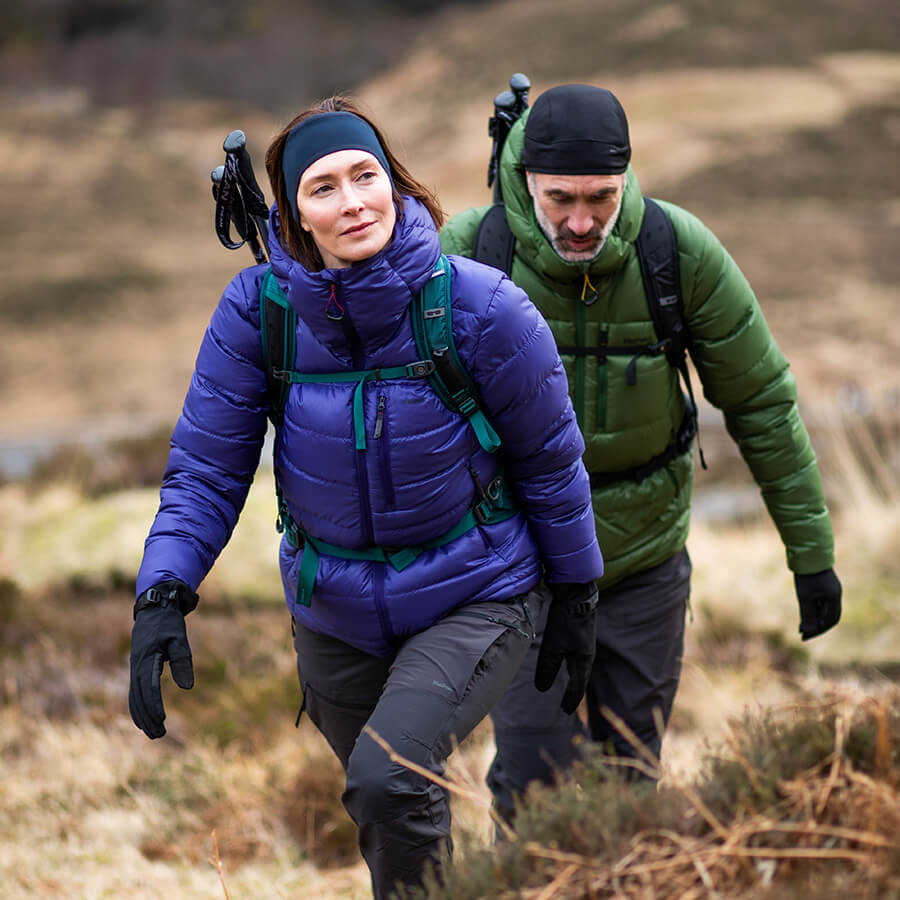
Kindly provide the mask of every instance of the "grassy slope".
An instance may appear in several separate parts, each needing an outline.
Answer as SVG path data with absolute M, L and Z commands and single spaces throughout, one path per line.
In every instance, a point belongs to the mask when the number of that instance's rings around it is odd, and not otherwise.
M 208 860 L 215 830 L 232 897 L 364 897 L 365 872 L 354 859 L 352 828 L 338 804 L 340 780 L 335 761 L 309 722 L 292 728 L 298 700 L 293 655 L 273 558 L 269 485 L 262 483 L 253 490 L 241 528 L 202 591 L 203 607 L 189 622 L 198 683 L 191 693 L 181 693 L 165 678 L 169 737 L 151 745 L 132 727 L 125 705 L 130 619 L 130 577 L 139 556 L 139 539 L 155 506 L 154 490 L 135 491 L 87 501 L 63 487 L 28 496 L 17 486 L 0 490 L 0 530 L 6 535 L 0 563 L 20 584 L 0 583 L 0 752 L 5 786 L 0 799 L 0 822 L 7 840 L 0 861 L 3 896 L 158 896 L 164 889 L 189 899 L 216 895 L 218 878 Z M 872 680 L 871 665 L 896 660 L 900 524 L 896 507 L 861 493 L 855 515 L 844 514 L 837 523 L 848 609 L 840 629 L 808 645 L 798 644 L 795 605 L 779 547 L 766 522 L 729 528 L 695 527 L 690 541 L 696 572 L 684 676 L 663 758 L 667 783 L 678 784 L 696 775 L 703 752 L 723 739 L 729 717 L 770 708 L 816 703 L 835 690 L 858 697 L 878 695 L 885 676 Z M 451 775 L 473 785 L 481 800 L 455 799 L 456 833 L 470 848 L 482 847 L 490 832 L 483 776 L 490 758 L 489 728 L 484 725 L 451 765 Z M 69 548 L 51 574 L 45 568 L 50 546 Z

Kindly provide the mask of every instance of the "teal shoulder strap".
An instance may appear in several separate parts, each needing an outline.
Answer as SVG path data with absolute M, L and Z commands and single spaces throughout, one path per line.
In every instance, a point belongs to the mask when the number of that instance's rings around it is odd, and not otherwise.
M 259 299 L 260 331 L 264 366 L 268 383 L 269 417 L 276 425 L 280 423 L 290 384 L 279 377 L 280 373 L 293 368 L 296 349 L 296 315 L 269 266 L 262 280 Z
M 477 389 L 458 356 L 453 337 L 451 301 L 451 273 L 449 260 L 442 254 L 433 274 L 414 299 L 412 306 L 412 326 L 418 354 L 421 359 L 432 359 L 435 370 L 428 376 L 432 387 L 446 406 L 467 418 L 481 446 L 488 452 L 493 453 L 500 447 L 500 439 L 480 408 Z

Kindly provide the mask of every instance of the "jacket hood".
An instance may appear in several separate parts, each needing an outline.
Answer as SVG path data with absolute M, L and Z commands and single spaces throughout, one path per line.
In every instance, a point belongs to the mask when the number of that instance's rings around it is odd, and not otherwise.
M 602 275 L 615 271 L 624 263 L 638 234 L 643 214 L 643 199 L 638 181 L 630 165 L 627 169 L 627 179 L 624 198 L 618 220 L 601 251 L 594 259 L 584 262 L 569 262 L 562 259 L 555 251 L 538 224 L 534 211 L 533 199 L 529 192 L 524 168 L 521 163 L 525 126 L 530 110 L 526 111 L 513 126 L 505 142 L 501 157 L 500 174 L 504 202 L 510 227 L 531 267 L 538 275 L 563 283 L 580 281 L 584 275 Z
M 297 314 L 321 342 L 336 352 L 337 357 L 346 357 L 347 325 L 351 324 L 366 354 L 384 345 L 395 333 L 412 299 L 431 276 L 441 252 L 437 230 L 426 208 L 416 199 L 404 195 L 402 213 L 398 213 L 392 238 L 386 246 L 374 256 L 345 268 L 310 271 L 287 253 L 280 240 L 280 218 L 274 206 L 270 213 L 270 255 L 273 272 Z

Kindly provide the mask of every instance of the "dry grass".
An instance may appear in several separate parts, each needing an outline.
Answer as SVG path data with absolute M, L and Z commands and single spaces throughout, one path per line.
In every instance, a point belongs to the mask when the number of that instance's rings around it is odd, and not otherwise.
M 516 818 L 517 833 L 492 850 L 474 850 L 462 865 L 453 865 L 440 885 L 430 880 L 424 890 L 414 890 L 407 896 L 432 900 L 503 900 L 516 897 L 538 900 L 619 897 L 679 900 L 707 897 L 751 897 L 774 888 L 778 897 L 845 896 L 851 885 L 864 882 L 854 893 L 871 900 L 897 896 L 900 886 L 900 693 L 895 687 L 872 697 L 858 691 L 839 690 L 822 702 L 785 707 L 732 723 L 721 749 L 704 757 L 705 771 L 697 782 L 668 781 L 658 791 L 650 784 L 623 780 L 610 765 L 616 761 L 590 751 L 571 776 L 552 788 L 530 791 Z M 642 755 L 641 768 L 658 773 L 658 760 L 634 741 Z
M 264 479 L 254 489 L 233 542 L 202 590 L 201 608 L 188 620 L 198 680 L 193 692 L 181 693 L 165 678 L 169 736 L 151 744 L 132 726 L 125 705 L 131 583 L 120 573 L 133 571 L 157 495 L 150 489 L 85 499 L 71 486 L 29 492 L 17 484 L 0 489 L 0 575 L 0 763 L 2 767 L 0 877 L 4 897 L 155 897 L 162 891 L 184 898 L 221 896 L 220 873 L 211 859 L 213 831 L 229 897 L 366 897 L 368 876 L 356 853 L 354 829 L 340 806 L 341 774 L 330 752 L 307 720 L 293 730 L 298 697 L 293 655 L 274 564 L 271 496 Z M 661 763 L 662 786 L 682 801 L 709 773 L 709 759 L 737 759 L 739 771 L 772 769 L 757 760 L 746 767 L 734 753 L 742 727 L 767 716 L 796 721 L 838 692 L 849 723 L 855 715 L 876 716 L 887 681 L 877 668 L 897 658 L 900 509 L 867 481 L 860 440 L 846 433 L 835 438 L 829 483 L 841 487 L 845 501 L 837 521 L 838 570 L 845 586 L 845 617 L 839 628 L 807 645 L 798 641 L 796 604 L 780 543 L 766 520 L 724 527 L 695 524 L 689 545 L 695 562 L 692 624 L 688 630 L 685 669 Z M 887 823 L 897 797 L 849 764 L 832 727 L 830 742 L 804 780 L 785 776 L 779 816 L 764 808 L 733 822 L 715 805 L 715 786 L 702 795 L 728 836 L 696 810 L 661 834 L 662 811 L 646 812 L 647 823 L 620 854 L 599 864 L 581 849 L 522 837 L 523 867 L 546 875 L 533 897 L 583 897 L 586 884 L 642 885 L 643 896 L 667 897 L 658 880 L 712 897 L 702 872 L 723 896 L 739 896 L 763 879 L 803 871 L 818 885 L 818 866 L 869 865 L 852 854 L 880 853 L 870 818 L 877 797 L 881 819 Z M 470 868 L 489 847 L 493 831 L 483 779 L 492 753 L 489 723 L 484 723 L 451 760 L 447 775 L 469 791 L 453 800 L 458 859 Z M 603 821 L 615 837 L 612 800 L 602 798 L 588 822 Z M 51 573 L 44 565 L 54 548 L 69 548 Z M 822 811 L 811 819 L 798 816 L 802 803 Z M 566 804 L 550 798 L 556 816 L 567 819 Z M 548 829 L 554 821 L 546 809 L 535 816 Z
M 270 745 L 252 755 L 237 753 L 192 736 L 188 745 L 169 738 L 152 744 L 136 731 L 124 712 L 100 727 L 83 720 L 66 723 L 35 719 L 9 704 L 0 713 L 2 729 L 3 788 L 0 814 L 5 846 L 0 856 L 0 883 L 3 897 L 161 897 L 208 898 L 222 895 L 218 874 L 209 862 L 214 832 L 231 897 L 313 897 L 347 898 L 364 896 L 369 874 L 358 864 L 337 872 L 323 871 L 310 861 L 327 841 L 321 828 L 299 837 L 292 834 L 292 812 L 285 808 L 290 797 L 299 808 L 308 803 L 303 794 L 292 794 L 291 777 L 302 768 L 328 771 L 329 761 L 315 737 L 308 732 L 297 735 L 289 725 L 272 735 Z

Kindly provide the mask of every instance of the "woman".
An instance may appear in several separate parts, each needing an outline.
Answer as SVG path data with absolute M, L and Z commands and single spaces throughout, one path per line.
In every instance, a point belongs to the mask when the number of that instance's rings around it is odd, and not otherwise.
M 288 525 L 279 556 L 286 598 L 292 614 L 304 706 L 347 770 L 344 804 L 359 827 L 359 846 L 370 868 L 375 897 L 385 897 L 397 883 L 418 884 L 427 861 L 437 862 L 450 847 L 449 799 L 435 783 L 390 760 L 365 725 L 406 758 L 439 774 L 452 747 L 477 725 L 512 678 L 528 647 L 532 620 L 547 596 L 537 588 L 543 576 L 549 582 L 559 625 L 545 641 L 545 673 L 551 682 L 565 660 L 571 684 L 569 703 L 581 699 L 587 665 L 579 632 L 591 616 L 603 562 L 596 541 L 581 438 L 568 397 L 566 379 L 550 331 L 525 294 L 497 271 L 462 258 L 450 259 L 453 335 L 461 361 L 478 388 L 482 407 L 502 443 L 498 453 L 484 450 L 466 419 L 445 406 L 425 378 L 397 378 L 381 372 L 417 361 L 410 314 L 413 299 L 434 274 L 441 255 L 437 230 L 444 217 L 433 195 L 397 161 L 378 129 L 346 98 L 331 98 L 297 116 L 271 143 L 265 160 L 276 201 L 270 220 L 271 269 L 297 315 L 295 372 L 276 439 L 275 472 Z M 194 682 L 183 617 L 197 605 L 196 590 L 231 534 L 256 468 L 267 425 L 266 376 L 260 347 L 259 294 L 265 268 L 257 265 L 238 274 L 226 289 L 209 326 L 174 437 L 158 513 L 150 531 L 137 584 L 130 703 L 133 719 L 152 739 L 166 733 L 158 678 L 165 659 L 182 688 Z M 515 500 L 496 516 L 472 516 L 487 487 L 494 500 L 509 493 Z M 398 551 L 411 548 L 413 558 L 395 566 Z

